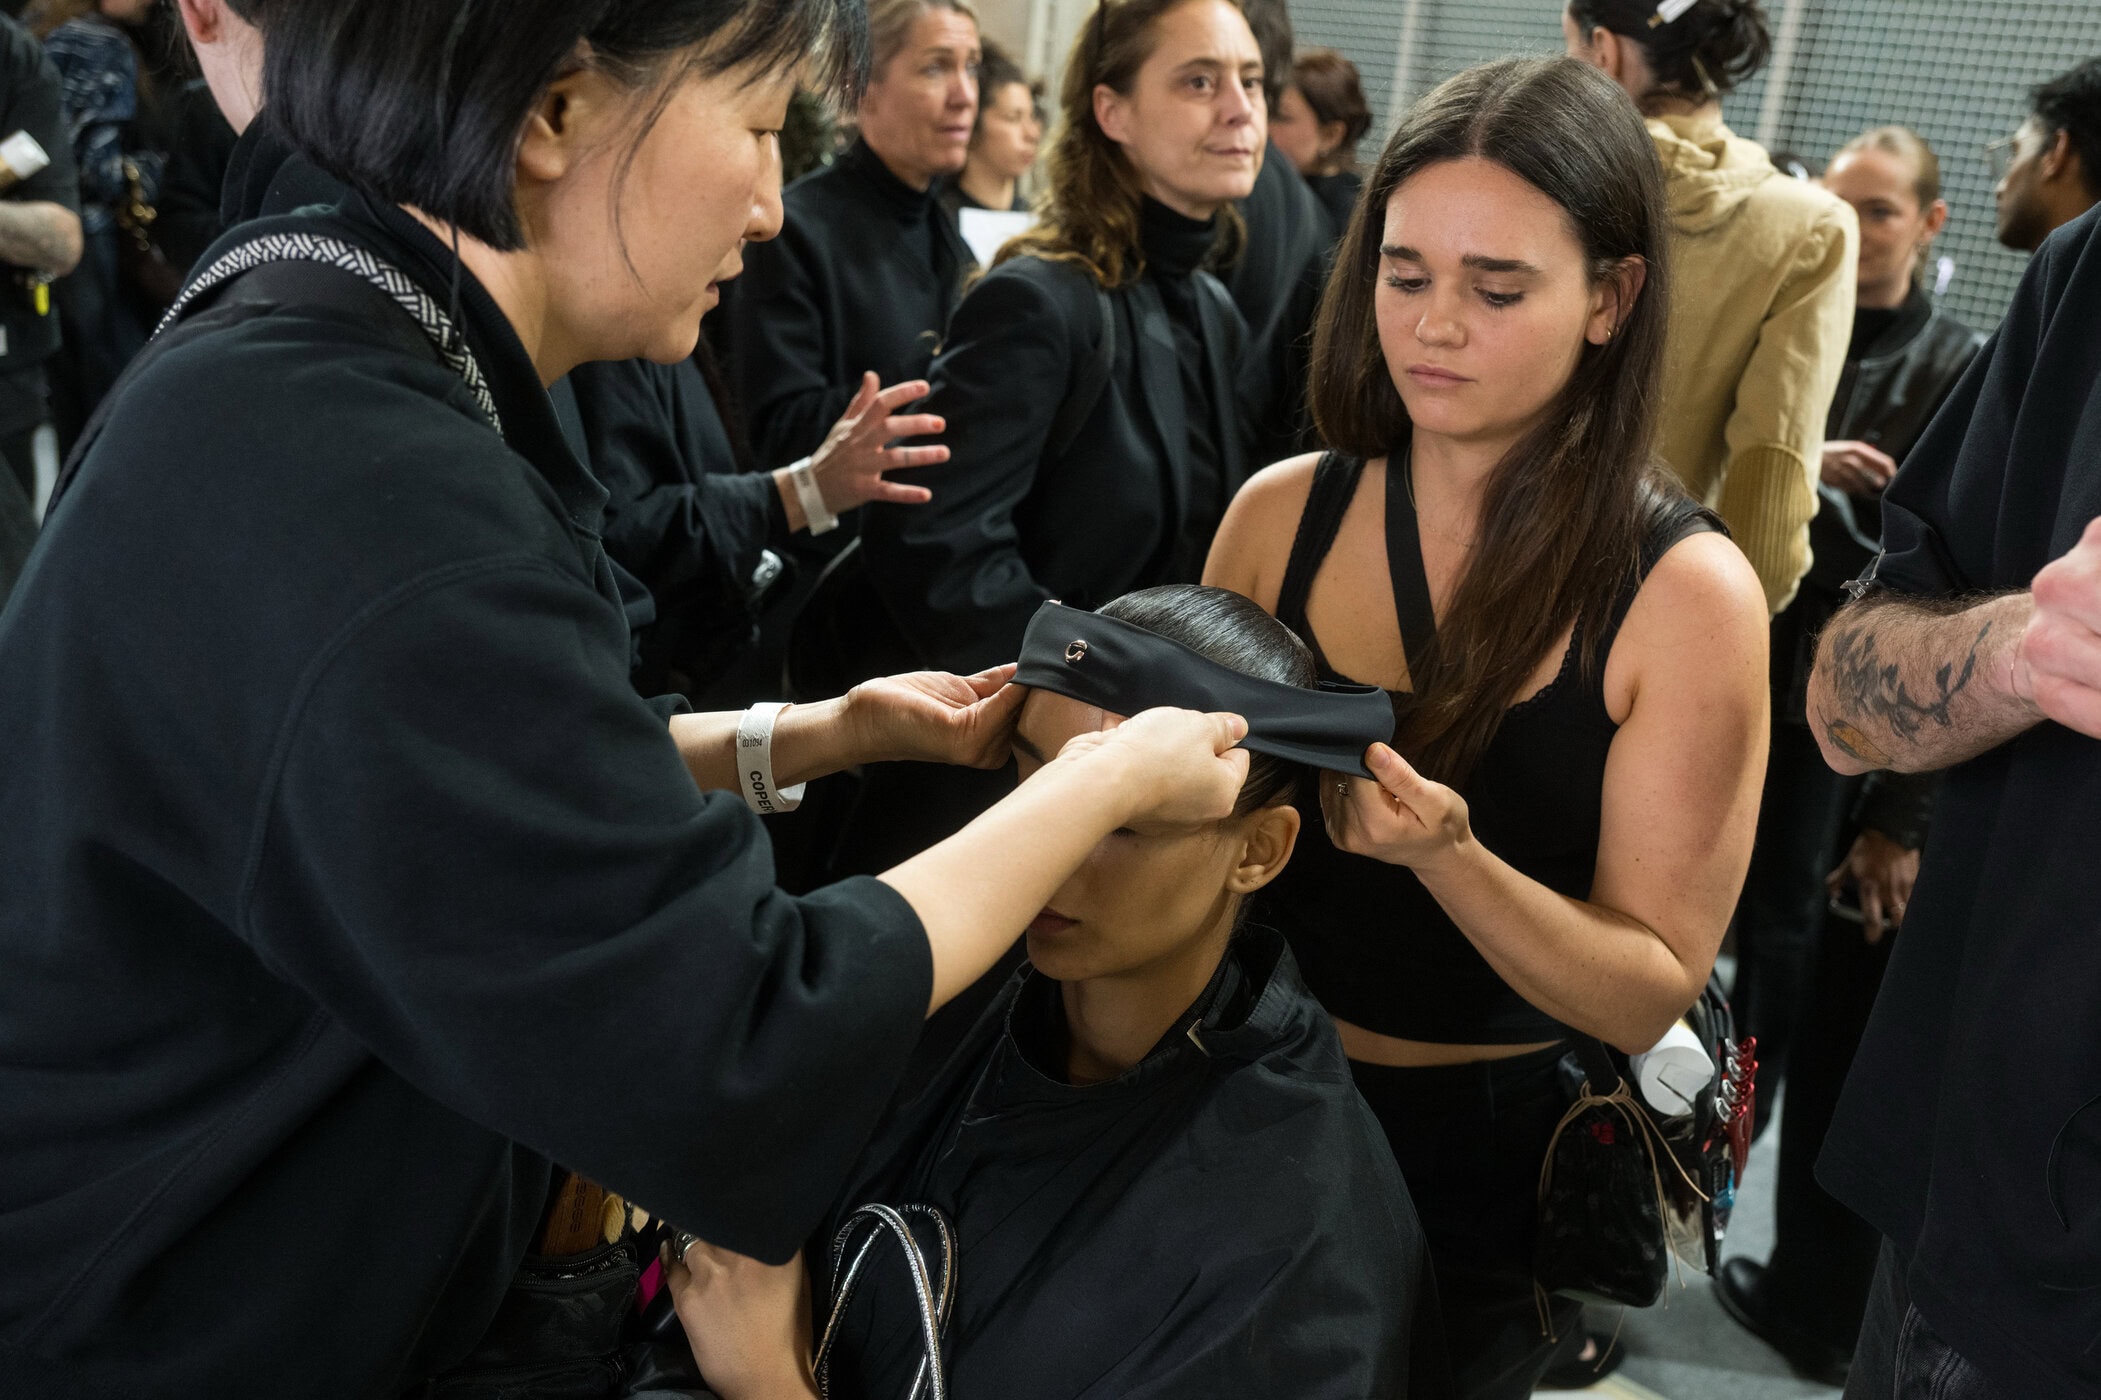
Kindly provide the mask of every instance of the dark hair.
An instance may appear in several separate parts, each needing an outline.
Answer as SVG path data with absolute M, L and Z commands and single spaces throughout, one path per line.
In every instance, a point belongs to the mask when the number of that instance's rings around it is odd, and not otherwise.
M 2070 147 L 2079 157 L 2084 184 L 2089 192 L 2101 198 L 2101 56 L 2087 61 L 2031 89 L 2032 111 L 2051 139 L 2060 131 L 2067 133 Z
M 978 78 L 979 101 L 974 131 L 981 129 L 986 111 L 999 91 L 1012 84 L 1029 85 L 1025 73 L 998 45 L 988 39 L 981 42 L 981 53 Z M 1034 94 L 1032 89 L 1030 101 L 1034 102 Z
M 1652 455 L 1668 311 L 1670 234 L 1662 172 L 1653 143 L 1628 96 L 1597 69 L 1571 58 L 1502 60 L 1461 72 L 1421 100 L 1387 143 L 1338 248 L 1316 322 L 1308 399 L 1322 439 L 1337 450 L 1366 458 L 1391 453 L 1398 469 L 1412 429 L 1379 340 L 1376 300 L 1386 209 L 1395 189 L 1428 166 L 1474 156 L 1501 165 L 1557 203 L 1582 249 L 1593 286 L 1638 258 L 1646 264 L 1645 283 L 1608 342 L 1584 345 L 1571 377 L 1534 427 L 1507 452 L 1486 484 L 1474 550 L 1427 656 L 1399 713 L 1395 745 L 1426 774 L 1458 786 L 1489 743 L 1519 686 L 1573 623 L 1584 641 L 1583 665 L 1593 668 L 1619 590 L 1635 573 L 1647 523 L 1664 487 Z M 1396 469 L 1387 489 L 1403 489 Z
M 811 82 L 852 94 L 865 81 L 869 62 L 865 9 L 857 0 L 303 0 L 273 6 L 265 59 L 265 102 L 277 125 L 303 154 L 343 182 L 388 203 L 409 204 L 501 251 L 521 248 L 525 240 L 514 202 L 515 152 L 528 116 L 551 82 L 585 62 L 636 89 L 659 88 L 635 143 L 655 124 L 678 79 L 748 69 L 772 75 L 812 64 Z
M 1128 593 L 1099 608 L 1098 613 L 1168 639 L 1238 673 L 1278 683 L 1310 688 L 1318 683 L 1318 669 L 1310 648 L 1287 627 L 1244 596 L 1222 588 L 1177 583 Z M 1243 815 L 1294 797 L 1311 772 L 1303 765 L 1265 754 L 1253 754 L 1233 815 Z
M 1273 108 L 1290 82 L 1294 60 L 1295 37 L 1286 0 L 1240 0 L 1240 6 L 1253 34 L 1264 65 L 1264 87 L 1267 103 Z
M 240 19 L 259 30 L 264 29 L 268 20 L 278 7 L 278 0 L 225 0 L 225 4 Z
M 1356 147 L 1371 127 L 1372 114 L 1362 89 L 1359 71 L 1352 61 L 1333 49 L 1317 48 L 1299 52 L 1291 68 L 1291 85 L 1298 88 L 1319 124 L 1342 123 L 1345 135 L 1335 155 L 1343 170 L 1357 169 Z
M 1101 0 L 1076 37 L 1062 79 L 1060 125 L 1046 156 L 1047 190 L 1040 199 L 1037 225 L 1006 243 L 995 258 L 995 266 L 1016 255 L 1079 264 L 1104 288 L 1119 288 L 1143 274 L 1143 258 L 1139 230 L 1143 194 L 1139 179 L 1122 147 L 1103 132 L 1095 116 L 1093 94 L 1099 84 L 1128 96 L 1142 67 L 1157 47 L 1155 28 L 1159 19 L 1193 0 Z M 1241 254 L 1246 228 L 1236 207 L 1228 203 L 1217 212 L 1221 228 L 1210 258 L 1214 265 L 1228 265 Z M 1241 0 L 1223 0 L 1245 14 Z
M 1660 10 L 1655 0 L 1569 0 L 1567 11 L 1585 37 L 1600 27 L 1639 44 L 1657 84 L 1653 94 L 1705 99 L 1726 94 L 1761 69 L 1771 54 L 1771 37 L 1764 13 L 1757 0 L 1697 0 L 1674 20 L 1655 24 Z

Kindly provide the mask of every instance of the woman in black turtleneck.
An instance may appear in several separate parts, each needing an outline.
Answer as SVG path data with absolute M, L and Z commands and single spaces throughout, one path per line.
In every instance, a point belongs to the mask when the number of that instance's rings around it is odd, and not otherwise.
M 867 370 L 889 385 L 923 377 L 955 304 L 970 255 L 937 198 L 940 178 L 958 172 L 965 163 L 978 105 L 979 36 L 975 20 L 962 0 L 876 0 L 868 7 L 874 70 L 858 111 L 859 138 L 836 162 L 795 182 L 783 194 L 787 225 L 781 238 L 746 249 L 746 271 L 728 295 L 729 370 L 757 460 L 786 463 L 813 452 L 847 408 Z
M 1247 330 L 1224 287 L 1206 270 L 1240 235 L 1231 201 L 1249 194 L 1266 130 L 1260 54 L 1240 8 L 1229 0 L 1121 0 L 1085 23 L 1065 72 L 1062 129 L 1049 154 L 1050 193 L 1041 220 L 964 298 L 928 377 L 935 386 L 924 410 L 944 418 L 951 462 L 914 478 L 934 499 L 910 510 L 876 506 L 863 515 L 863 545 L 871 588 L 915 665 L 1012 658 L 1031 615 L 1047 597 L 1090 608 L 1135 588 L 1198 580 L 1213 531 L 1250 467 L 1233 380 Z M 986 794 L 944 802 L 917 788 L 908 765 L 867 788 L 849 866 L 879 858 L 889 844 L 964 822 Z M 882 787 L 911 789 L 888 801 Z

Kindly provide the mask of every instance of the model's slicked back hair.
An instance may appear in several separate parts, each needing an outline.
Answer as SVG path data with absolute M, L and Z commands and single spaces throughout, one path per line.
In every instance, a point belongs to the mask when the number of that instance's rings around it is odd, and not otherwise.
M 635 146 L 659 117 L 678 80 L 686 76 L 798 74 L 805 83 L 852 101 L 867 78 L 868 45 L 865 0 L 300 0 L 268 5 L 264 99 L 274 121 L 299 150 L 339 180 L 389 203 L 409 204 L 501 251 L 522 248 L 525 239 L 514 201 L 516 151 L 525 122 L 551 83 L 586 65 L 654 98 L 636 132 Z
M 1160 586 L 1123 595 L 1100 608 L 1099 614 L 1137 627 L 1185 647 L 1226 668 L 1262 680 L 1306 688 L 1318 685 L 1318 666 L 1309 647 L 1290 628 L 1238 593 L 1215 587 L 1181 584 Z M 1311 774 L 1307 766 L 1268 754 L 1251 753 L 1249 769 L 1233 814 L 1243 815 L 1294 797 Z
M 1413 107 L 1382 151 L 1338 247 L 1314 331 L 1309 401 L 1321 438 L 1338 451 L 1369 458 L 1392 453 L 1394 490 L 1413 429 L 1380 341 L 1376 307 L 1387 213 L 1393 196 L 1414 174 L 1443 163 L 1477 158 L 1501 166 L 1553 201 L 1580 249 L 1592 287 L 1619 276 L 1633 259 L 1645 266 L 1645 282 L 1606 344 L 1582 344 L 1573 373 L 1532 428 L 1507 452 L 1485 485 L 1472 559 L 1485 563 L 1465 570 L 1397 720 L 1396 747 L 1427 775 L 1458 787 L 1492 739 L 1517 691 L 1558 640 L 1576 626 L 1586 668 L 1600 666 L 1613 604 L 1637 568 L 1641 543 L 1672 491 L 1652 459 L 1670 296 L 1666 192 L 1655 147 L 1629 97 L 1599 70 L 1572 58 L 1502 60 L 1466 70 L 1443 83 Z

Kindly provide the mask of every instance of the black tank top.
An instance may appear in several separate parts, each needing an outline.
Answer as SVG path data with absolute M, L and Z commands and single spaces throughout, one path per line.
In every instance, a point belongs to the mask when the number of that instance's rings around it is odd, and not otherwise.
M 1333 1015 L 1377 1033 L 1435 1043 L 1513 1044 L 1560 1039 L 1567 1029 L 1507 986 L 1408 868 L 1338 851 L 1326 837 L 1315 792 L 1299 801 L 1304 833 L 1291 863 L 1255 900 L 1252 917 L 1288 936 L 1310 988 Z M 1518 871 L 1565 896 L 1586 900 L 1595 875 L 1606 757 L 1617 727 L 1605 707 L 1602 663 L 1585 674 L 1580 624 L 1558 673 L 1541 691 L 1511 708 L 1463 787 L 1474 833 L 1482 845 Z M 1275 615 L 1310 644 L 1326 679 L 1348 681 L 1330 666 L 1306 620 L 1306 598 L 1362 476 L 1364 461 L 1329 453 L 1320 461 L 1292 549 Z M 1411 671 L 1432 630 L 1415 515 L 1403 491 L 1388 483 L 1386 533 L 1389 563 Z M 1642 548 L 1639 568 L 1616 599 L 1598 654 L 1602 662 L 1647 572 L 1666 550 L 1689 534 L 1723 529 L 1716 517 L 1681 496 L 1659 510 Z

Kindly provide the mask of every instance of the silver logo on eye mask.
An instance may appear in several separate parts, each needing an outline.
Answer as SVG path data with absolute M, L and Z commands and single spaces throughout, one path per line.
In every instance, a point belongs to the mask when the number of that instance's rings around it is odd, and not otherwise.
M 1088 653 L 1089 648 L 1086 640 L 1075 640 L 1068 645 L 1065 651 L 1065 658 L 1068 663 L 1076 663 L 1083 659 Z

